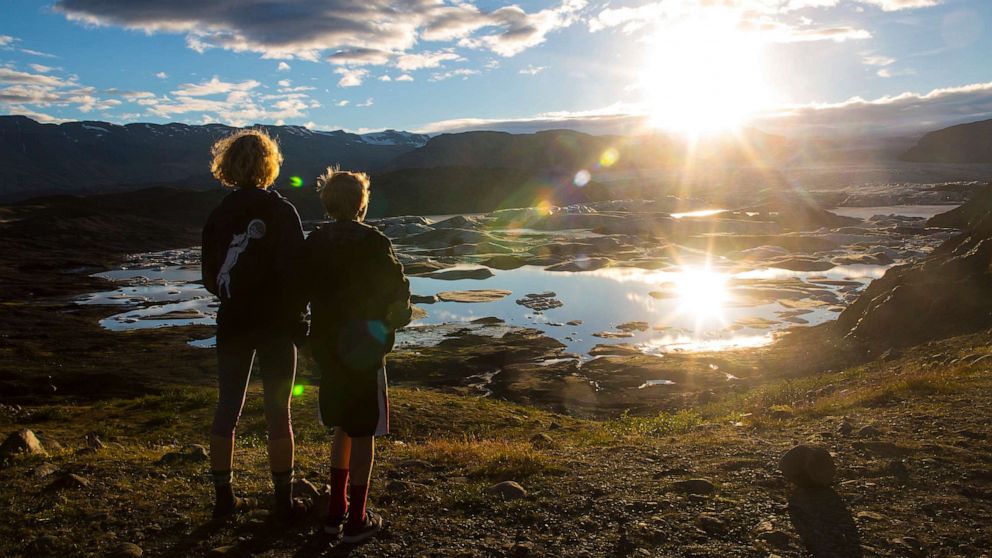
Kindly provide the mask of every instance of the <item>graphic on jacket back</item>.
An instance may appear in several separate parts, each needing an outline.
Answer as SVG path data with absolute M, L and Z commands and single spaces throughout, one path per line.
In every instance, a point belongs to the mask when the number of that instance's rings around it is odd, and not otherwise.
M 218 273 L 217 282 L 218 295 L 229 299 L 231 298 L 230 285 L 230 274 L 237 262 L 239 257 L 247 248 L 251 240 L 264 238 L 266 231 L 266 223 L 260 219 L 253 219 L 249 223 L 245 233 L 234 235 L 228 248 L 225 260 Z

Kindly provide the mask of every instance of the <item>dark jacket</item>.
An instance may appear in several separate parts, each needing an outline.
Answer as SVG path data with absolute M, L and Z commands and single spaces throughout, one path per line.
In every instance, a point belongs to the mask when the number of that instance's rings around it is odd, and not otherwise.
M 392 349 L 395 330 L 409 323 L 412 315 L 409 283 L 387 237 L 371 226 L 355 221 L 329 222 L 311 233 L 306 241 L 308 286 L 311 311 L 310 341 L 316 355 L 329 350 L 349 368 L 362 369 L 374 367 Z
M 287 333 L 299 337 L 301 333 L 305 334 L 306 292 L 301 280 L 304 261 L 304 236 L 300 219 L 295 207 L 277 192 L 254 188 L 245 188 L 232 191 L 211 214 L 203 230 L 201 267 L 203 283 L 207 290 L 219 297 L 218 334 L 243 331 L 254 331 L 269 334 Z

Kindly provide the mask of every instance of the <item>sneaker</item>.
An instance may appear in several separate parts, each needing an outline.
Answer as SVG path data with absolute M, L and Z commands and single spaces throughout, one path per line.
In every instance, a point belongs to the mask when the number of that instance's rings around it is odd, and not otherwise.
M 258 501 L 252 498 L 247 498 L 235 497 L 232 501 L 215 503 L 212 514 L 213 520 L 220 520 L 235 515 L 248 512 L 257 507 Z
M 347 513 L 346 515 L 335 518 L 328 518 L 324 526 L 324 531 L 325 533 L 335 537 L 341 534 L 345 522 L 347 517 Z
M 371 511 L 366 511 L 366 515 L 364 523 L 356 527 L 346 524 L 344 528 L 343 542 L 349 544 L 355 544 L 363 542 L 378 533 L 383 528 L 383 520 L 381 516 Z

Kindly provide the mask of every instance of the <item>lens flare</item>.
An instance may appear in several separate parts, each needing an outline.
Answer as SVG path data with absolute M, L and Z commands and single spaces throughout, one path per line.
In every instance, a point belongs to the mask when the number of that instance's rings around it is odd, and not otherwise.
M 297 176 L 291 176 L 290 178 L 290 182 L 291 186 L 295 188 L 299 188 L 303 186 L 303 181 L 301 177 Z
M 293 395 L 293 396 L 298 397 L 302 396 L 305 390 L 305 389 L 304 385 L 300 384 L 295 384 L 292 391 Z
M 620 154 L 618 150 L 612 147 L 610 147 L 604 151 L 601 155 L 599 159 L 599 163 L 602 167 L 606 168 L 611 166 L 615 164 L 620 158 Z
M 584 169 L 578 171 L 575 175 L 573 179 L 573 184 L 576 186 L 581 188 L 587 185 L 591 179 L 591 173 Z

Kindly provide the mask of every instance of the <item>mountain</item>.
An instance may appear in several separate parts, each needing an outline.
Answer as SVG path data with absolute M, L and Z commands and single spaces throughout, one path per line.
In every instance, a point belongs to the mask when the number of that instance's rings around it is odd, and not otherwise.
M 901 160 L 913 162 L 946 163 L 992 163 L 992 119 L 970 123 L 958 125 L 927 133 L 911 148 L 900 157 Z
M 400 155 L 388 164 L 388 169 L 456 167 L 503 168 L 539 171 L 572 175 L 579 170 L 609 167 L 613 170 L 652 169 L 684 164 L 688 160 L 735 165 L 742 164 L 773 164 L 781 161 L 793 151 L 785 138 L 750 129 L 735 135 L 716 136 L 691 143 L 681 137 L 659 133 L 650 133 L 627 136 L 596 136 L 571 130 L 550 130 L 527 134 L 512 134 L 505 132 L 481 131 L 446 134 L 433 137 L 423 147 Z M 606 159 L 603 154 L 612 149 L 612 157 Z
M 24 116 L 1 116 L 0 121 L 0 196 L 10 198 L 46 194 L 134 188 L 150 184 L 206 185 L 212 183 L 208 170 L 210 146 L 219 138 L 232 132 L 235 128 L 221 124 L 191 125 L 177 123 L 162 125 L 144 123 L 121 125 L 92 121 L 58 124 L 42 124 Z M 279 182 L 288 182 L 290 176 L 301 176 L 308 182 L 329 165 L 338 164 L 345 168 L 375 170 L 394 158 L 427 143 L 427 136 L 391 130 L 372 134 L 359 135 L 341 131 L 314 131 L 300 126 L 258 126 L 277 138 L 282 148 L 285 160 Z

